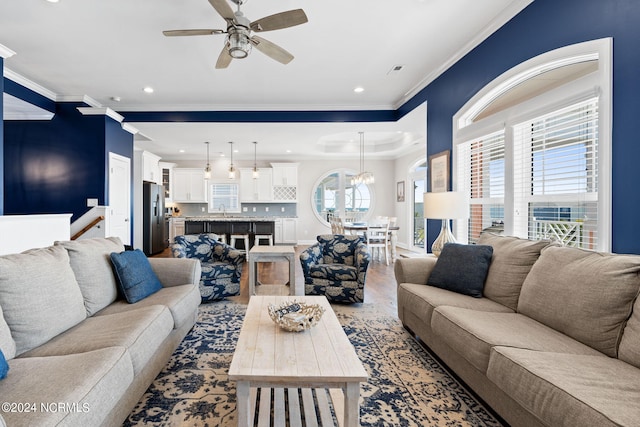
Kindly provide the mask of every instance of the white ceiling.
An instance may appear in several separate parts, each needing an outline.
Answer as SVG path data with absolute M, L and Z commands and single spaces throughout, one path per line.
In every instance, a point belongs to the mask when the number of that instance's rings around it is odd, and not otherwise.
M 56 4 L 41 0 L 14 2 L 0 1 L 0 44 L 17 53 L 5 60 L 6 74 L 21 76 L 43 88 L 58 101 L 75 96 L 89 96 L 103 106 L 124 114 L 128 111 L 305 110 L 395 110 L 459 58 L 522 9 L 531 0 L 381 0 L 323 1 L 283 0 L 276 2 L 248 0 L 241 9 L 251 21 L 285 10 L 303 8 L 310 22 L 299 26 L 260 34 L 295 55 L 294 61 L 284 66 L 254 49 L 246 59 L 236 60 L 225 70 L 213 69 L 224 42 L 224 35 L 167 38 L 161 32 L 167 29 L 223 28 L 226 24 L 206 0 L 61 0 Z M 239 158 L 253 156 L 251 141 L 258 141 L 258 152 L 269 158 L 293 158 L 358 156 L 352 140 L 363 130 L 370 154 L 394 158 L 424 142 L 426 128 L 424 107 L 397 123 L 228 124 L 224 123 L 129 123 L 143 133 L 136 138 L 136 144 L 169 160 L 202 159 L 205 141 L 212 141 L 211 151 L 228 152 L 226 141 L 236 141 Z M 146 85 L 156 89 L 152 95 L 141 91 Z M 356 86 L 364 87 L 363 93 L 353 93 Z M 404 67 L 399 72 L 389 73 L 397 65 Z M 5 118 L 12 114 L 5 105 Z

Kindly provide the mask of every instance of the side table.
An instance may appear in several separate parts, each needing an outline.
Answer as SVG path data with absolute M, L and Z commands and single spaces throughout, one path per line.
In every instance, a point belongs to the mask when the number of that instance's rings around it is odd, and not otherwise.
M 289 291 L 290 295 L 304 295 L 304 284 L 296 285 L 295 274 L 295 250 L 293 246 L 264 246 L 256 245 L 248 252 L 249 282 L 249 296 L 255 295 L 255 288 L 257 280 L 257 263 L 262 262 L 270 262 L 287 261 L 289 264 L 289 280 L 288 282 L 290 289 Z

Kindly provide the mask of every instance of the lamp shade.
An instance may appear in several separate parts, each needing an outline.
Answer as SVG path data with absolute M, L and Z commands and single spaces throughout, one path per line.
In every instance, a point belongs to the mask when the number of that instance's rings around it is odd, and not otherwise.
M 423 194 L 424 210 L 424 217 L 430 219 L 451 219 L 468 218 L 469 214 L 468 198 L 465 193 L 459 192 L 428 192 Z

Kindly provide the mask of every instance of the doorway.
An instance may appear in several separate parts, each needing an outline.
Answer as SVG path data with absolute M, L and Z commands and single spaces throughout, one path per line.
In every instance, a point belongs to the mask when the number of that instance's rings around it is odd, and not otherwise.
M 131 211 L 131 178 L 130 159 L 110 152 L 109 155 L 109 172 L 108 193 L 109 197 L 108 201 L 109 217 L 108 236 L 119 237 L 124 245 L 131 245 L 131 223 L 130 219 Z

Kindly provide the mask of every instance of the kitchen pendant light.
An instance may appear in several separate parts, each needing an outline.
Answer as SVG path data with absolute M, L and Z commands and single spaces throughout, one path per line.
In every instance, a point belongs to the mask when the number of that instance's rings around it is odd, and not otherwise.
M 230 147 L 230 164 L 228 172 L 229 179 L 233 179 L 232 180 L 236 178 L 236 170 L 233 163 L 233 142 L 229 141 Z
M 356 175 L 351 178 L 351 185 L 365 184 L 369 185 L 375 183 L 375 178 L 372 172 L 365 171 L 364 164 L 364 152 L 365 148 L 364 139 L 364 132 L 359 132 L 359 136 L 360 154 L 360 172 Z
M 254 163 L 252 175 L 253 179 L 258 179 L 259 177 L 259 172 L 257 168 L 257 158 L 256 154 L 257 150 L 257 142 L 255 141 L 253 142 L 254 146 Z
M 210 179 L 211 177 L 211 170 L 209 158 L 209 142 L 207 141 L 205 142 L 207 149 L 207 155 L 206 157 L 207 161 L 205 169 L 204 168 L 205 174 L 205 179 Z

